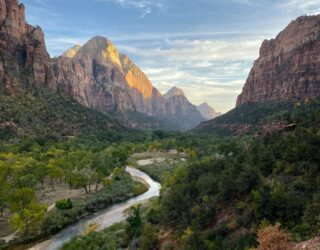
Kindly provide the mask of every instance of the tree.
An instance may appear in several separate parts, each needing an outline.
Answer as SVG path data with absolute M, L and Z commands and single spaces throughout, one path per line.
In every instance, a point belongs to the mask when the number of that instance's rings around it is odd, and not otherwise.
M 141 204 L 140 204 L 136 206 L 132 206 L 129 211 L 130 215 L 127 219 L 128 224 L 129 226 L 127 230 L 132 236 L 136 237 L 140 237 L 141 233 L 142 225 L 142 221 L 140 213 L 140 210 Z
M 46 213 L 46 206 L 38 204 L 36 198 L 34 191 L 30 188 L 23 188 L 15 190 L 12 194 L 9 195 L 9 203 L 10 211 L 14 213 L 10 221 L 11 225 L 16 229 L 23 231 L 24 234 L 28 234 L 30 232 L 37 230 L 43 220 Z
M 155 226 L 154 226 L 150 224 L 145 224 L 143 227 L 140 240 L 140 248 L 138 249 L 145 250 L 150 250 L 159 249 L 159 243 L 160 243 Z
M 304 213 L 303 220 L 306 223 L 310 226 L 312 230 L 311 230 L 313 235 L 318 235 L 320 231 L 320 193 L 315 193 L 312 200 L 307 206 Z
M 47 207 L 44 205 L 38 204 L 34 202 L 33 202 L 29 204 L 23 209 L 18 212 L 14 213 L 9 223 L 13 226 L 12 227 L 18 230 L 20 230 L 26 235 L 39 229 L 42 222 L 46 213 Z

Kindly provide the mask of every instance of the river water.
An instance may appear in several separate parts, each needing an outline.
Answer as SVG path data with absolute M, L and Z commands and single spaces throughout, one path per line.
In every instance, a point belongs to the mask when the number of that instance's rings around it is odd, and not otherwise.
M 101 230 L 114 224 L 125 220 L 124 211 L 133 205 L 140 203 L 149 199 L 153 197 L 159 196 L 161 185 L 153 180 L 145 173 L 134 168 L 128 167 L 127 166 L 126 171 L 132 176 L 141 179 L 149 185 L 148 191 L 136 197 L 128 199 L 129 200 L 119 203 L 115 204 L 107 208 L 80 220 L 80 221 L 67 227 L 51 238 L 51 239 L 38 244 L 28 250 L 55 250 L 60 248 L 64 243 L 69 241 L 74 236 L 83 234 L 90 224 L 96 224 L 100 225 L 98 230 Z

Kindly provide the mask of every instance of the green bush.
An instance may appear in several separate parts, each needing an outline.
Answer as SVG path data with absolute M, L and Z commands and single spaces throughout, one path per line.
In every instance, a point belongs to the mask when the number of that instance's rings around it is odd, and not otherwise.
M 61 199 L 63 200 L 58 200 L 55 205 L 56 207 L 57 208 L 61 210 L 67 210 L 72 208 L 73 206 L 73 205 L 70 199 Z

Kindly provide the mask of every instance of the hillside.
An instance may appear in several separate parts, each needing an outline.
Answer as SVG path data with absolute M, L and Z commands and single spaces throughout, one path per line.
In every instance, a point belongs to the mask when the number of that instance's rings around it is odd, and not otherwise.
M 117 130 L 122 129 L 120 125 L 115 119 L 96 111 L 82 106 L 76 102 L 72 101 L 68 98 L 53 93 L 46 89 L 34 88 L 25 90 L 13 95 L 9 95 L 4 93 L 0 93 L 0 139 L 8 139 L 18 137 L 20 138 L 25 137 L 66 137 L 92 133 L 104 132 L 112 130 Z

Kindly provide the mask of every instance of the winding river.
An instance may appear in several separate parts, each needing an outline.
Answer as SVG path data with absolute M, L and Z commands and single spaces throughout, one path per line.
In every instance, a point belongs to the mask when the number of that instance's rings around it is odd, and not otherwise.
M 115 204 L 101 211 L 82 219 L 76 223 L 69 226 L 64 229 L 57 234 L 51 237 L 51 239 L 38 244 L 28 250 L 55 250 L 60 248 L 64 243 L 69 241 L 73 237 L 80 234 L 84 233 L 87 228 L 90 224 L 95 223 L 100 225 L 98 230 L 101 230 L 114 224 L 115 223 L 123 221 L 125 217 L 123 212 L 128 208 L 135 204 L 140 203 L 149 199 L 153 197 L 159 196 L 161 185 L 153 180 L 145 173 L 134 168 L 128 167 L 127 166 L 126 170 L 131 176 L 139 179 L 145 182 L 149 185 L 148 191 L 140 195 L 123 202 Z

